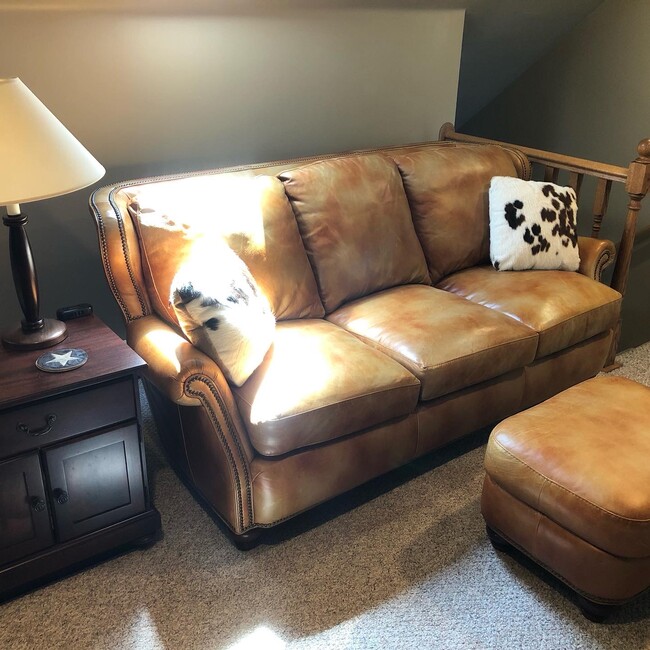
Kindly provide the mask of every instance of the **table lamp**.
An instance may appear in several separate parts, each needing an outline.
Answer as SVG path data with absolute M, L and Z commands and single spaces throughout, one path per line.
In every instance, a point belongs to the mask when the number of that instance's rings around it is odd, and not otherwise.
M 24 317 L 19 326 L 2 334 L 2 343 L 10 349 L 33 349 L 50 347 L 65 339 L 67 332 L 64 322 L 39 317 L 39 297 L 37 276 L 30 244 L 25 228 L 28 218 L 21 211 L 20 204 L 62 195 L 87 187 L 105 175 L 105 170 L 62 124 L 18 78 L 0 79 L 0 206 L 6 206 L 7 215 L 3 217 L 3 222 L 9 229 L 9 246 L 12 275 L 17 295 Z

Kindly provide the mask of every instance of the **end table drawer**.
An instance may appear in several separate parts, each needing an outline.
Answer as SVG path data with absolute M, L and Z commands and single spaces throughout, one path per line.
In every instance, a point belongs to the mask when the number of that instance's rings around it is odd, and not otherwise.
M 6 411 L 0 415 L 0 435 L 2 439 L 2 455 L 7 456 L 37 448 L 71 436 L 91 431 L 123 421 L 136 418 L 136 408 L 132 378 L 118 381 L 44 400 Z

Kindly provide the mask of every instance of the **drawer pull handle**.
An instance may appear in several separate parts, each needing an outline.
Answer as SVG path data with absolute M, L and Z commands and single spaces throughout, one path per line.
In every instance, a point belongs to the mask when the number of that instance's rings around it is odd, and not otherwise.
M 57 503 L 62 505 L 68 502 L 69 496 L 67 492 L 59 488 L 53 490 L 53 495 Z
M 45 419 L 46 421 L 46 425 L 39 429 L 30 430 L 29 426 L 23 423 L 19 422 L 16 427 L 19 432 L 27 434 L 34 437 L 45 435 L 51 431 L 56 420 L 57 419 L 55 414 L 48 414 Z
M 43 498 L 35 496 L 30 498 L 30 504 L 32 508 L 35 512 L 41 512 L 45 510 L 46 504 Z

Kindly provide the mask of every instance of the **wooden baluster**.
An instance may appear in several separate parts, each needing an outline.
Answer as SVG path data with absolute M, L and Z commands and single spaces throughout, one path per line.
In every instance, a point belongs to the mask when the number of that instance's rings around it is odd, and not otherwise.
M 554 167 L 546 165 L 544 169 L 544 182 L 548 182 L 557 183 L 558 178 L 559 174 L 559 168 Z
M 576 194 L 576 198 L 579 199 L 582 183 L 584 178 L 584 174 L 579 173 L 575 172 L 569 172 L 569 186 L 574 189 Z
M 590 237 L 598 238 L 599 236 L 602 220 L 607 210 L 612 181 L 601 178 L 598 181 L 595 193 L 593 212 L 592 232 Z

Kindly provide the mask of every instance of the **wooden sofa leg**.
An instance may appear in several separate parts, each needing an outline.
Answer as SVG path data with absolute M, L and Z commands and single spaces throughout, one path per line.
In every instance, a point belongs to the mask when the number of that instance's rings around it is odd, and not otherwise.
M 237 534 L 231 533 L 231 539 L 236 548 L 242 551 L 247 551 L 255 548 L 258 544 L 263 530 L 259 528 L 255 528 L 241 534 Z
M 623 365 L 615 360 L 618 348 L 620 337 L 622 322 L 620 318 L 615 327 L 609 353 L 604 365 L 602 372 L 610 372 L 619 368 Z
M 508 552 L 513 548 L 512 545 L 503 538 L 496 532 L 488 526 L 486 526 L 486 531 L 487 535 L 495 550 L 503 552 Z
M 611 605 L 599 603 L 590 600 L 580 594 L 577 594 L 577 603 L 584 617 L 593 622 L 598 623 L 603 623 L 605 620 L 617 607 L 616 605 Z

